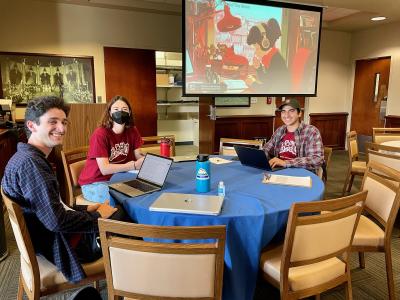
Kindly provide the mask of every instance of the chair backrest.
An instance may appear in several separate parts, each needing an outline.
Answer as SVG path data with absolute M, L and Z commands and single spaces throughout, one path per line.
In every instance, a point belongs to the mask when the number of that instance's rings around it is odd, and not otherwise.
M 224 262 L 225 232 L 225 226 L 184 227 L 143 225 L 103 219 L 99 219 L 99 227 L 108 287 L 108 298 L 113 300 L 115 296 L 123 296 L 138 299 L 150 299 L 149 295 L 159 299 L 171 297 L 171 299 L 221 299 Z M 203 240 L 212 238 L 212 242 L 202 243 L 192 240 Z M 178 240 L 186 242 L 183 243 L 175 242 Z
M 21 272 L 23 283 L 25 287 L 25 291 L 30 294 L 29 299 L 32 299 L 35 294 L 38 298 L 40 294 L 40 273 L 37 259 L 28 229 L 25 222 L 21 207 L 7 196 L 1 187 L 1 194 L 8 212 L 9 217 L 12 228 L 20 255 L 21 263 Z
M 250 140 L 242 139 L 224 138 L 220 138 L 219 153 L 220 155 L 224 155 L 235 156 L 237 155 L 235 150 L 233 146 L 236 145 L 248 146 L 253 147 L 260 149 L 262 148 L 263 142 L 262 140 Z
M 332 154 L 333 150 L 332 148 L 328 147 L 324 147 L 324 159 L 326 164 L 326 168 L 328 168 L 330 164 Z
M 379 144 L 387 141 L 391 141 L 395 140 L 399 141 L 400 139 L 400 128 L 373 128 L 373 137 L 372 141 Z
M 329 166 L 332 154 L 333 149 L 329 147 L 324 147 L 324 165 L 323 165 L 318 169 L 317 174 L 326 184 L 328 178 L 328 174 L 327 170 Z
M 61 155 L 62 159 L 69 197 L 69 205 L 72 206 L 75 204 L 75 197 L 80 194 L 81 194 L 81 190 L 80 186 L 78 182 L 79 176 L 86 162 L 87 154 L 89 147 L 86 146 L 82 147 L 67 151 L 61 151 Z
M 373 143 L 367 143 L 366 146 L 367 151 L 368 155 L 368 161 L 374 161 L 390 167 L 396 170 L 400 171 L 400 148 L 396 147 L 386 146 L 381 144 Z
M 350 163 L 353 161 L 358 160 L 359 152 L 358 148 L 357 135 L 356 131 L 351 131 L 347 133 L 347 141 L 348 151 L 349 155 Z
M 299 202 L 293 204 L 290 211 L 283 249 L 281 265 L 281 289 L 284 293 L 289 291 L 289 286 L 288 279 L 289 269 L 293 267 L 304 266 L 319 262 L 326 261 L 333 258 L 339 258 L 347 265 L 346 272 L 349 272 L 348 265 L 348 256 L 357 224 L 367 195 L 367 190 L 353 195 L 337 199 L 312 202 Z
M 152 153 L 159 155 L 160 155 L 160 144 L 163 139 L 166 139 L 170 141 L 170 147 L 171 156 L 175 156 L 175 136 L 173 135 L 168 135 L 164 136 L 152 136 L 142 137 L 144 143 L 140 149 L 143 154 L 146 154 L 147 152 Z
M 369 160 L 362 184 L 361 190 L 368 190 L 368 195 L 365 204 L 365 210 L 374 217 L 374 218 L 381 226 L 385 228 L 385 237 L 390 238 L 396 216 L 399 208 L 400 200 L 400 172 L 378 162 Z

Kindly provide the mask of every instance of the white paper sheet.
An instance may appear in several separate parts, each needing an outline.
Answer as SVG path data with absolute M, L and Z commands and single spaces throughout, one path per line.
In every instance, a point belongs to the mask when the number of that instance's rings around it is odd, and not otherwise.
M 303 177 L 297 176 L 276 175 L 272 174 L 267 174 L 266 176 L 265 174 L 263 181 L 261 182 L 268 184 L 278 184 L 285 185 L 298 186 L 311 188 L 312 184 L 312 181 L 310 176 Z

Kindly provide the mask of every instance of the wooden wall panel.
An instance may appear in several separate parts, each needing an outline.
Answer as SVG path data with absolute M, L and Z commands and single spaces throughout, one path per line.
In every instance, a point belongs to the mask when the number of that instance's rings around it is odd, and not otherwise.
M 390 128 L 400 128 L 400 116 L 390 115 L 389 115 L 385 117 L 385 127 Z
M 83 146 L 89 145 L 89 138 L 96 128 L 101 119 L 103 113 L 106 108 L 106 103 L 101 103 L 97 104 L 70 104 L 71 109 L 68 117 L 69 121 L 68 129 L 64 138 L 63 149 L 67 151 L 73 149 Z
M 313 114 L 310 114 L 310 124 L 316 126 L 319 130 L 321 134 L 324 146 L 331 147 L 335 149 L 345 149 L 345 139 L 346 135 L 347 121 L 348 113 L 317 113 Z
M 250 118 L 248 119 L 244 119 L 241 123 L 241 132 L 242 136 L 247 138 L 247 137 L 251 139 L 256 137 L 269 139 L 271 136 L 273 132 L 272 127 L 272 119 L 258 118 Z
M 241 130 L 241 125 L 239 121 L 235 118 L 222 119 L 218 118 L 217 118 L 216 122 L 215 131 L 215 146 L 220 145 L 219 144 L 219 140 L 221 137 L 228 138 L 240 138 L 241 135 L 242 137 Z
M 16 130 L 14 129 L 0 129 L 0 152 L 1 156 L 0 163 L 0 181 L 4 175 L 4 171 L 7 164 L 10 158 L 13 156 L 17 149 L 17 139 L 18 135 Z M 0 210 L 0 213 L 2 213 L 2 210 Z M 2 208 L 0 205 L 0 209 Z
M 217 153 L 219 150 L 219 142 L 220 138 L 228 138 L 249 139 L 253 139 L 256 137 L 261 137 L 269 139 L 273 132 L 273 124 L 274 116 L 225 116 L 223 117 L 218 117 L 216 121 L 215 130 L 214 149 L 214 153 Z
M 156 79 L 155 50 L 149 50 L 135 49 L 104 47 L 105 71 L 106 95 L 107 101 L 116 95 L 122 95 L 129 99 L 131 105 L 134 113 L 134 119 L 139 130 L 142 136 L 157 136 L 157 116 L 156 93 Z

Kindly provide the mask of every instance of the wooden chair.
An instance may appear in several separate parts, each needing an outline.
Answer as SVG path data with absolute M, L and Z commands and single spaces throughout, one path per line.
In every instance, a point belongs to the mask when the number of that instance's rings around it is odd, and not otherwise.
M 95 281 L 95 286 L 98 286 L 97 281 L 105 277 L 103 260 L 102 258 L 94 262 L 82 265 L 87 277 L 78 283 L 74 284 L 67 281 L 63 274 L 57 270 L 56 266 L 40 255 L 36 255 L 24 218 L 21 207 L 9 198 L 1 188 L 1 194 L 7 209 L 10 220 L 20 254 L 21 268 L 19 278 L 19 282 L 17 299 L 22 300 L 24 291 L 30 300 L 35 299 L 39 299 L 43 296 L 59 292 L 68 289 L 72 289 Z
M 184 227 L 143 225 L 103 219 L 99 219 L 99 224 L 108 288 L 108 299 L 116 299 L 121 296 L 137 299 L 221 299 L 222 293 L 222 283 L 224 263 L 224 252 L 226 231 L 224 226 Z M 179 243 L 170 241 L 183 240 L 197 240 L 199 239 L 212 239 L 216 241 L 207 243 Z M 158 242 L 153 239 L 166 240 L 166 242 Z M 141 239 L 132 239 L 136 237 Z
M 72 207 L 76 204 L 79 205 L 90 205 L 94 203 L 84 198 L 79 184 L 78 182 L 79 176 L 85 164 L 89 147 L 85 146 L 68 151 L 61 151 L 61 156 L 63 164 L 67 186 L 69 198 L 68 205 Z
M 324 159 L 326 163 L 326 168 L 328 168 L 330 164 L 332 154 L 333 150 L 332 148 L 328 147 L 324 147 Z
M 262 148 L 263 141 L 259 140 L 251 140 L 241 139 L 225 138 L 221 138 L 220 140 L 219 153 L 220 155 L 237 156 L 235 149 L 232 147 L 235 145 L 243 145 L 252 147 L 260 149 Z
M 358 145 L 357 138 L 357 133 L 354 131 L 352 131 L 347 134 L 347 144 L 349 156 L 349 168 L 346 177 L 343 189 L 342 195 L 345 195 L 346 191 L 350 193 L 353 182 L 355 175 L 363 176 L 366 169 L 366 162 L 357 160 L 359 159 Z
M 263 277 L 276 287 L 280 289 L 281 299 L 297 299 L 319 294 L 334 287 L 344 283 L 346 287 L 346 299 L 352 299 L 352 293 L 349 260 L 349 254 L 355 230 L 368 192 L 364 191 L 353 195 L 337 199 L 312 202 L 299 202 L 292 205 L 289 215 L 284 244 L 280 246 L 264 251 L 261 256 L 260 263 Z
M 380 144 L 387 141 L 393 141 L 395 140 L 400 141 L 400 128 L 373 128 L 373 140 L 372 138 L 373 143 L 374 143 Z
M 374 161 L 369 161 L 362 183 L 362 190 L 368 190 L 368 195 L 366 200 L 364 209 L 368 216 L 361 216 L 357 229 L 355 233 L 352 247 L 352 251 L 359 252 L 359 263 L 361 268 L 365 268 L 364 252 L 383 252 L 385 256 L 388 289 L 389 299 L 395 299 L 395 291 L 393 275 L 391 252 L 391 237 L 395 219 L 399 209 L 400 199 L 400 172 L 389 167 Z
M 367 155 L 368 153 L 367 160 L 368 162 L 372 161 L 377 162 L 392 168 L 400 172 L 400 148 L 396 147 L 386 146 L 381 144 L 371 143 L 366 143 Z
M 159 155 L 160 155 L 160 144 L 162 139 L 166 139 L 170 140 L 171 148 L 171 156 L 175 156 L 175 136 L 173 135 L 168 135 L 164 136 L 154 136 L 142 137 L 144 143 L 140 149 L 143 154 L 146 154 L 147 152 L 152 153 Z
M 327 181 L 327 171 L 330 164 L 333 149 L 329 147 L 324 147 L 324 158 L 325 166 L 319 168 L 317 175 L 326 183 Z

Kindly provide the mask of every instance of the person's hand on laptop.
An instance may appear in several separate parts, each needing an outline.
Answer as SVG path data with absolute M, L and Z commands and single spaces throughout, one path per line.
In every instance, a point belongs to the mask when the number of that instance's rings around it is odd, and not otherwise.
M 138 171 L 141 167 L 145 157 L 144 156 L 138 159 L 139 160 L 134 161 L 136 171 L 137 169 Z
M 144 157 L 139 158 L 138 160 L 134 161 L 133 160 L 126 163 L 128 166 L 130 170 L 138 170 L 140 169 L 144 159 Z
M 104 203 L 100 204 L 99 205 L 96 211 L 100 214 L 102 218 L 108 219 L 111 215 L 117 211 L 117 208 L 113 207 L 109 205 L 109 200 L 106 200 Z
M 284 160 L 277 158 L 279 157 L 275 157 L 269 160 L 269 165 L 270 163 L 271 168 L 280 167 L 286 167 L 286 162 Z

